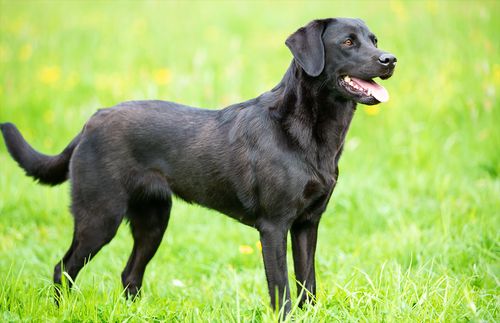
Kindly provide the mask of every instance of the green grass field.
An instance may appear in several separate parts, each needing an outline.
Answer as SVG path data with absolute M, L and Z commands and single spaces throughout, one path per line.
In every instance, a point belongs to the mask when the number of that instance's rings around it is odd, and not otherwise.
M 500 321 L 500 45 L 500 3 L 495 1 L 285 2 L 82 2 L 0 1 L 0 122 L 13 121 L 39 151 L 51 154 L 59 153 L 96 109 L 132 99 L 164 99 L 202 107 L 220 107 L 257 96 L 279 82 L 292 57 L 283 42 L 289 34 L 312 19 L 333 16 L 362 17 L 378 36 L 380 46 L 399 57 L 395 77 L 383 82 L 391 95 L 391 101 L 378 107 L 358 107 L 340 165 L 341 173 L 338 185 L 321 223 L 317 257 L 318 305 L 301 310 L 294 308 L 291 318 L 297 321 L 324 322 L 338 321 L 389 322 L 459 321 L 492 322 Z M 268 297 L 257 232 L 215 212 L 175 200 L 169 228 L 159 250 L 147 269 L 142 299 L 130 303 L 122 297 L 120 275 L 133 245 L 126 223 L 122 225 L 116 238 L 82 271 L 72 292 L 65 295 L 59 308 L 53 304 L 51 280 L 54 266 L 70 245 L 72 230 L 67 184 L 54 188 L 35 185 L 8 156 L 4 143 L 0 143 L 0 321 L 78 322 L 223 321 L 247 322 L 276 321 L 276 315 L 268 307 Z M 289 273 L 293 281 L 293 265 L 289 257 Z

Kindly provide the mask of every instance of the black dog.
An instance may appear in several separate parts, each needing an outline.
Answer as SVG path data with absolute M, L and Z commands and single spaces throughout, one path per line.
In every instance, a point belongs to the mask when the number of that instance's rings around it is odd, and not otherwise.
M 56 185 L 69 179 L 71 183 L 72 211 L 74 218 L 74 236 L 71 246 L 54 271 L 54 282 L 60 285 L 62 267 L 74 279 L 87 261 L 113 238 L 123 218 L 129 218 L 134 241 L 132 253 L 122 274 L 123 285 L 129 294 L 136 295 L 140 290 L 146 266 L 157 250 L 168 224 L 173 194 L 183 199 L 221 212 L 259 231 L 268 286 L 272 307 L 277 303 L 288 313 L 290 309 L 290 295 L 287 274 L 286 252 L 287 234 L 291 231 L 294 265 L 299 293 L 305 286 L 299 305 L 314 298 L 316 287 L 314 262 L 318 224 L 333 191 L 339 173 L 337 164 L 341 154 L 345 137 L 357 103 L 372 105 L 388 100 L 387 91 L 371 79 L 378 77 L 385 79 L 392 75 L 396 61 L 395 57 L 378 49 L 376 38 L 361 20 L 340 18 L 313 21 L 290 36 L 286 42 L 294 58 L 282 81 L 273 89 L 254 99 L 216 111 L 204 110 L 164 101 L 136 101 L 123 103 L 108 109 L 100 110 L 92 116 L 78 136 L 56 157 L 35 152 L 12 123 L 0 124 L 9 153 L 28 174 L 43 184 Z

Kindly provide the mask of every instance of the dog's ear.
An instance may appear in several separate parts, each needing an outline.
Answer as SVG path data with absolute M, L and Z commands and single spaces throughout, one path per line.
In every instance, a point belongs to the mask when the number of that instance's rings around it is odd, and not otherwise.
M 300 28 L 294 33 L 288 37 L 285 43 L 292 53 L 295 59 L 307 74 L 314 77 L 320 75 L 323 70 L 325 63 L 325 53 L 322 35 L 325 28 L 331 19 L 326 19 L 322 20 L 314 20 L 304 27 Z

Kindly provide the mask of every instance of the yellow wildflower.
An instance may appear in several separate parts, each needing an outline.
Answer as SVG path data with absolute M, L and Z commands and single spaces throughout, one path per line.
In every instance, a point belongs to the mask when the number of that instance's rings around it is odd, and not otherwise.
M 153 78 L 154 76 L 154 80 L 157 85 L 165 85 L 169 83 L 170 83 L 171 78 L 171 74 L 169 70 L 165 68 L 161 68 L 163 69 L 157 69 L 154 73 Z
M 426 8 L 427 12 L 428 12 L 433 15 L 437 14 L 439 9 L 438 8 L 437 2 L 433 0 L 427 0 L 426 3 Z
M 493 84 L 500 86 L 500 65 L 496 64 L 494 64 L 493 69 Z
M 394 0 L 390 2 L 390 8 L 397 18 L 400 21 L 404 22 L 408 20 L 408 14 L 405 6 L 403 2 L 398 0 Z
M 260 241 L 257 241 L 255 245 L 256 245 L 256 248 L 260 251 L 262 251 L 262 245 Z
M 57 82 L 60 78 L 60 71 L 59 67 L 55 66 L 48 66 L 41 68 L 38 73 L 38 77 L 41 82 L 47 84 L 53 84 Z
M 239 248 L 240 253 L 245 254 L 252 254 L 254 251 L 252 247 L 247 245 L 241 245 Z
M 375 115 L 379 113 L 380 112 L 380 108 L 375 106 L 364 106 L 364 111 L 369 115 Z

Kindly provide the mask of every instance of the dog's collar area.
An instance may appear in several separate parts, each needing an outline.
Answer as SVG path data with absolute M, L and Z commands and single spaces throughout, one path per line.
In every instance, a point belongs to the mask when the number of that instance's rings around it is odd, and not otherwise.
M 350 76 L 346 75 L 340 78 L 341 84 L 350 92 L 354 94 L 359 95 L 371 97 L 375 98 L 378 102 L 384 102 L 388 101 L 389 97 L 388 91 L 382 86 L 378 84 L 372 80 L 364 80 Z

